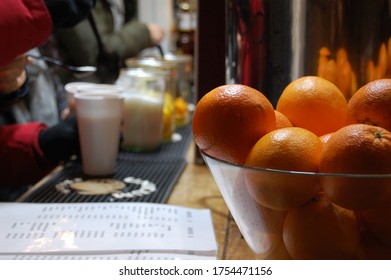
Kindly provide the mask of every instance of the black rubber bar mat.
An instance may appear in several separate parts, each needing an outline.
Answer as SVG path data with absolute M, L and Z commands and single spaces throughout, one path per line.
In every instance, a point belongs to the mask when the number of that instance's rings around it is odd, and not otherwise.
M 109 178 L 92 178 L 83 174 L 81 166 L 79 162 L 70 162 L 59 172 L 54 174 L 50 179 L 23 199 L 22 202 L 47 203 L 93 202 L 142 202 L 165 203 L 184 169 L 186 165 L 186 155 L 192 136 L 191 131 L 191 127 L 188 126 L 177 130 L 177 136 L 181 136 L 181 140 L 176 142 L 164 143 L 158 151 L 147 153 L 131 153 L 123 151 L 120 152 L 115 174 Z M 96 195 L 84 194 L 79 190 L 72 188 L 71 184 L 84 181 L 95 179 L 101 180 L 108 179 L 113 179 L 122 183 L 126 186 L 119 191 Z

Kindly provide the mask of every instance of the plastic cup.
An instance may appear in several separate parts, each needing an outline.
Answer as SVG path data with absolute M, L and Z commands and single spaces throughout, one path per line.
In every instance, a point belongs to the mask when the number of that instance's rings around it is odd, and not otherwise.
M 72 83 L 67 83 L 64 87 L 66 92 L 68 101 L 68 105 L 70 112 L 71 115 L 75 113 L 76 102 L 74 96 L 74 95 L 78 93 L 82 93 L 85 91 L 89 92 L 93 90 L 97 90 L 93 92 L 104 90 L 102 91 L 106 92 L 112 90 L 116 92 L 120 91 L 118 90 L 122 90 L 119 86 L 108 84 L 102 84 L 87 82 L 70 82 Z
M 120 91 L 113 89 L 101 89 L 97 90 L 93 88 L 88 89 L 84 88 L 74 95 L 76 103 L 76 110 L 79 134 L 82 161 L 83 171 L 86 175 L 101 176 L 112 175 L 115 171 L 116 162 L 118 155 L 120 139 L 121 127 L 123 112 L 123 97 Z

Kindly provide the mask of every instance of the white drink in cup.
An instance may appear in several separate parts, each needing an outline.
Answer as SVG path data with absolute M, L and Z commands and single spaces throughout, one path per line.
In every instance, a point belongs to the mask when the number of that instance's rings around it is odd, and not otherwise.
M 116 85 L 123 88 L 124 92 L 124 109 L 123 136 L 122 148 L 127 151 L 138 152 L 146 152 L 155 150 L 159 148 L 163 141 L 163 110 L 166 78 L 162 72 L 152 71 L 140 68 L 131 68 L 122 70 Z
M 122 117 L 123 115 L 123 97 L 120 92 L 112 89 L 106 91 L 101 89 L 95 92 L 93 88 L 89 89 L 84 89 L 74 95 L 76 102 L 76 110 L 82 159 L 83 171 L 86 175 L 101 176 L 110 175 L 115 172 L 116 161 L 118 156 Z
M 136 151 L 150 151 L 155 149 L 161 145 L 163 134 L 163 99 L 160 97 L 154 97 L 147 94 L 131 94 L 126 96 L 124 103 L 124 121 L 123 134 L 124 138 L 122 146 L 125 150 Z

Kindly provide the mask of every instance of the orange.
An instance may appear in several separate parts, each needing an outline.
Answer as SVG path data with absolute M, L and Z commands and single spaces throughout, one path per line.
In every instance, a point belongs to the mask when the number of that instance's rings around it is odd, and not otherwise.
M 283 91 L 277 103 L 276 109 L 285 115 L 291 121 L 292 125 L 308 129 L 319 136 L 328 133 L 333 132 L 345 125 L 347 112 L 347 102 L 343 94 L 334 84 L 327 80 L 320 77 L 312 76 L 305 76 L 291 82 Z
M 317 135 L 305 129 L 297 127 L 289 127 L 275 130 L 262 137 L 254 146 L 250 152 L 246 162 L 246 166 L 291 171 L 317 172 L 321 152 L 323 145 Z M 315 176 L 308 176 L 286 172 L 281 172 L 263 171 L 248 169 L 245 174 L 247 186 L 251 195 L 257 202 L 266 207 L 277 210 L 286 210 L 290 208 L 300 206 L 309 200 L 320 191 L 320 187 L 317 183 L 318 178 Z
M 270 250 L 263 254 L 258 257 L 265 259 L 274 259 L 287 260 L 292 258 L 287 251 L 284 244 L 282 235 L 283 233 L 283 226 L 287 212 L 288 211 L 279 211 L 268 208 L 261 205 L 258 205 L 259 212 L 264 222 L 265 232 L 265 236 L 268 236 L 269 241 L 271 244 Z
M 391 199 L 379 205 L 367 210 L 361 211 L 361 216 L 364 223 L 370 233 L 378 240 L 389 247 L 388 250 L 391 256 L 391 225 L 390 221 L 391 217 Z
M 383 128 L 364 124 L 353 124 L 342 128 L 334 133 L 324 147 L 320 160 L 319 171 L 323 173 L 354 174 L 387 174 L 391 173 L 391 133 Z M 361 210 L 373 207 L 388 199 L 391 199 L 391 178 L 369 178 L 341 176 L 327 176 L 320 178 L 325 192 L 331 201 L 347 209 Z
M 292 127 L 292 124 L 287 117 L 280 112 L 276 110 L 274 110 L 276 118 L 276 129 L 281 128 L 288 127 Z
M 324 144 L 328 142 L 332 135 L 332 133 L 328 133 L 326 134 L 325 134 L 319 137 L 319 139 L 320 139 L 323 144 L 324 142 Z
M 264 243 L 270 243 L 268 247 L 273 250 L 279 243 L 279 241 L 282 241 L 282 231 L 284 220 L 286 215 L 286 211 L 279 211 L 268 208 L 258 204 L 257 207 L 259 215 L 262 220 L 262 224 L 260 227 L 261 232 L 264 237 Z
M 230 189 L 228 197 L 231 209 L 233 209 L 232 214 L 238 226 L 243 237 L 249 246 L 257 255 L 263 259 L 291 259 L 285 248 L 282 239 L 282 229 L 286 213 L 286 211 L 279 211 L 273 210 L 258 204 L 249 194 L 245 186 L 244 168 L 235 167 L 226 171 L 228 174 L 220 174 L 225 177 L 232 177 L 232 186 L 228 186 Z
M 289 210 L 285 219 L 283 230 L 283 239 L 288 252 L 295 259 L 354 259 L 358 248 L 359 240 L 359 228 L 358 223 L 353 211 L 348 211 L 332 204 L 323 194 L 316 197 L 301 207 L 295 208 Z
M 351 98 L 348 103 L 348 109 L 347 120 L 348 124 L 359 123 L 363 123 L 382 127 L 390 131 L 391 131 L 391 79 L 380 79 L 368 83 L 360 88 Z
M 232 177 L 232 186 L 227 185 L 226 187 L 230 188 L 228 198 L 231 209 L 233 209 L 232 214 L 244 238 L 249 246 L 255 253 L 263 258 L 272 254 L 274 257 L 277 250 L 279 258 L 283 257 L 281 248 L 282 238 L 282 228 L 286 213 L 286 211 L 277 211 L 262 206 L 252 199 L 245 186 L 244 169 L 237 167 L 226 170 L 227 173 L 220 174 L 225 177 Z
M 283 255 L 284 250 L 282 238 L 282 232 L 284 220 L 286 215 L 286 211 L 277 211 L 263 206 L 258 204 L 256 208 L 258 212 L 257 211 L 257 215 L 260 219 L 261 223 L 256 223 L 257 219 L 253 217 L 252 222 L 254 226 L 251 231 L 252 232 L 248 231 L 248 236 L 251 236 L 249 241 L 247 241 L 252 249 L 262 258 L 269 256 L 277 257 L 277 254 L 279 258 L 289 258 L 288 254 Z
M 365 230 L 361 232 L 361 234 L 359 248 L 357 256 L 357 259 L 364 260 L 390 260 L 391 258 L 391 247 L 381 242 L 377 239 L 371 234 L 367 231 Z
M 289 254 L 282 239 L 282 235 L 279 241 L 276 245 L 274 249 L 272 251 L 268 252 L 268 254 L 260 256 L 260 258 L 264 259 L 277 260 L 292 260 L 292 258 Z
M 244 164 L 246 160 L 248 153 L 254 144 L 264 135 L 275 128 L 276 123 L 273 105 L 270 102 L 261 92 L 248 86 L 236 84 L 230 84 L 217 87 L 206 94 L 202 97 L 196 106 L 193 117 L 192 125 L 194 140 L 198 147 L 206 153 L 217 158 L 236 164 Z

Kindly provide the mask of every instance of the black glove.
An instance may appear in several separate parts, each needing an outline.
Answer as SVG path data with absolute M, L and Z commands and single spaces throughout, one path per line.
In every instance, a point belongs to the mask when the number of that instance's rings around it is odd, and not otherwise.
M 47 7 L 51 15 L 52 21 L 54 26 L 61 28 L 67 28 L 72 27 L 87 17 L 91 10 L 95 4 L 96 0 L 44 0 Z
M 40 132 L 38 140 L 40 147 L 44 154 L 47 159 L 54 162 L 59 163 L 59 162 L 69 160 L 70 157 L 74 155 L 80 156 L 80 150 L 78 132 L 76 116 L 72 116 L 54 126 Z

